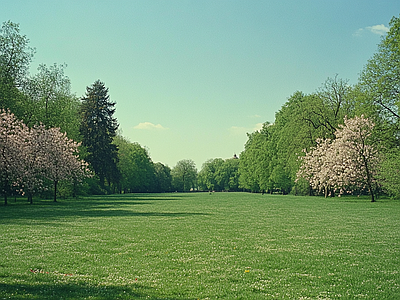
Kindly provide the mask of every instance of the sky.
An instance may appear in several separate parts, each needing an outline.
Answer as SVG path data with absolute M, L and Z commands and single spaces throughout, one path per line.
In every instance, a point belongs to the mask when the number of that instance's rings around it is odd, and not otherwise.
M 36 52 L 31 65 L 31 75 L 35 74 L 39 65 L 66 64 L 65 74 L 70 78 L 72 91 L 79 97 L 85 96 L 86 88 L 99 79 L 108 87 L 111 101 L 116 102 L 116 114 L 122 135 L 132 142 L 137 142 L 148 150 L 152 160 L 173 167 L 181 159 L 192 159 L 199 170 L 206 160 L 216 158 L 230 158 L 243 151 L 249 133 L 260 128 L 263 122 L 274 122 L 275 114 L 296 90 L 307 94 L 315 92 L 327 78 L 337 76 L 355 84 L 363 67 L 377 50 L 377 46 L 388 29 L 391 17 L 400 15 L 400 0 L 282 0 L 278 1 L 262 0 L 163 0 L 0 0 L 0 21 L 19 23 L 21 34 L 26 35 Z

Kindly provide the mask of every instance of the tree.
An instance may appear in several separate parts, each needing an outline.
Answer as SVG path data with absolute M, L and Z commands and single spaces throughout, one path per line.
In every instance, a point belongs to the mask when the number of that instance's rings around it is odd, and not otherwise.
M 222 167 L 224 163 L 224 160 L 220 158 L 212 159 L 207 161 L 203 164 L 202 168 L 198 175 L 198 184 L 200 188 L 204 190 L 215 191 L 222 191 L 224 188 L 224 184 L 222 176 Z
M 245 145 L 245 150 L 240 154 L 239 167 L 239 186 L 252 192 L 267 191 L 272 189 L 270 178 L 272 165 L 271 163 L 275 155 L 275 151 L 276 147 L 273 138 L 273 134 L 274 126 L 267 122 L 266 121 L 260 131 L 256 131 L 248 135 L 248 140 Z
M 115 111 L 115 102 L 111 102 L 108 94 L 108 90 L 102 82 L 97 80 L 93 85 L 87 88 L 86 96 L 82 98 L 81 113 L 82 118 L 80 126 L 80 132 L 82 136 L 82 145 L 86 147 L 87 151 L 87 155 L 85 159 L 91 166 L 100 179 L 100 183 L 103 187 L 106 179 L 109 186 L 118 181 L 120 175 L 117 168 L 118 158 L 118 149 L 116 145 L 112 143 L 119 125 L 113 115 Z
M 372 122 L 363 116 L 357 117 L 350 119 L 344 118 L 344 125 L 340 125 L 335 134 L 336 139 L 332 141 L 329 139 L 317 139 L 317 146 L 313 148 L 302 157 L 302 165 L 298 172 L 298 178 L 306 178 L 314 189 L 325 192 L 325 196 L 336 191 L 341 193 L 354 191 L 356 189 L 363 190 L 367 189 L 371 196 L 371 202 L 375 201 L 376 182 L 378 166 L 380 161 L 378 151 L 371 145 L 370 140 L 371 132 L 374 126 Z
M 384 158 L 382 163 L 379 177 L 385 191 L 393 195 L 397 195 L 400 190 L 400 181 L 396 180 L 397 173 L 396 169 L 400 164 L 400 158 L 398 150 L 400 146 L 400 114 L 399 110 L 400 102 L 400 17 L 393 17 L 389 23 L 390 27 L 389 32 L 382 38 L 377 51 L 367 63 L 364 67 L 360 75 L 358 88 L 360 93 L 357 101 L 359 112 L 364 114 L 374 121 L 375 125 L 372 138 L 376 146 L 380 147 Z
M 273 139 L 275 144 L 275 157 L 272 163 L 271 170 L 270 184 L 276 189 L 280 189 L 284 193 L 293 189 L 294 193 L 305 193 L 310 191 L 307 187 L 306 190 L 300 180 L 296 180 L 296 174 L 300 166 L 298 159 L 299 155 L 303 149 L 309 149 L 316 146 L 316 140 L 319 139 L 333 138 L 338 125 L 342 123 L 345 115 L 353 116 L 354 112 L 355 102 L 353 96 L 353 88 L 349 86 L 347 81 L 337 77 L 328 78 L 314 94 L 306 95 L 301 92 L 295 92 L 276 114 L 275 118 Z
M 20 157 L 23 164 L 23 169 L 22 173 L 19 178 L 19 185 L 22 193 L 28 195 L 28 200 L 32 205 L 33 201 L 33 197 L 34 193 L 40 191 L 45 187 L 43 182 L 45 170 L 45 153 L 43 153 L 45 145 L 42 142 L 42 140 L 45 135 L 45 129 L 44 125 L 36 125 L 28 130 L 30 131 L 26 136 L 24 146 L 24 155 Z
M 89 176 L 90 172 L 89 172 L 87 163 L 79 158 L 78 153 L 78 147 L 81 145 L 70 139 L 69 139 L 65 133 L 60 132 L 59 128 L 51 128 L 43 130 L 39 136 L 40 142 L 41 156 L 43 157 L 44 171 L 44 175 L 47 179 L 52 181 L 54 185 L 54 202 L 56 202 L 57 194 L 57 189 L 58 183 L 62 180 L 79 180 L 84 177 Z
M 224 190 L 231 191 L 239 191 L 239 164 L 240 160 L 236 155 L 232 158 L 228 159 L 226 159 L 222 167 L 221 173 L 223 174 L 224 182 Z
M 295 193 L 305 193 L 309 190 L 302 190 L 295 181 L 300 164 L 298 160 L 298 156 L 303 149 L 309 149 L 314 146 L 317 138 L 329 136 L 332 134 L 330 124 L 321 125 L 328 114 L 325 111 L 321 97 L 314 95 L 306 95 L 299 91 L 294 93 L 275 115 L 274 132 L 273 138 L 275 146 L 275 156 L 272 162 L 272 170 L 274 179 L 271 177 L 271 185 L 277 188 L 277 182 L 284 182 L 283 190 L 290 189 L 294 186 Z M 278 175 L 282 178 L 287 177 L 290 179 L 290 187 L 286 185 L 286 181 L 277 180 L 278 171 L 285 173 Z
M 371 143 L 370 139 L 371 133 L 375 124 L 363 116 L 359 117 L 357 116 L 351 119 L 344 118 L 344 125 L 339 125 L 339 128 L 336 133 L 336 139 L 334 142 L 334 148 L 338 149 L 338 154 L 344 158 L 348 166 L 348 167 L 344 169 L 342 182 L 347 186 L 360 188 L 361 189 L 367 189 L 371 196 L 371 201 L 375 202 L 376 181 L 377 173 L 380 160 L 379 154 L 376 148 Z
M 335 189 L 335 184 L 334 180 L 338 175 L 334 172 L 338 170 L 334 168 L 336 160 L 331 154 L 333 153 L 331 146 L 331 139 L 317 139 L 315 148 L 314 146 L 308 151 L 304 149 L 305 156 L 298 157 L 301 159 L 301 165 L 297 173 L 297 177 L 296 182 L 302 178 L 306 179 L 309 183 L 311 187 L 319 192 L 324 192 L 325 198 L 329 195 L 333 195 L 333 189 Z
M 0 179 L 4 196 L 4 202 L 7 206 L 7 196 L 11 189 L 11 186 L 14 186 L 23 172 L 23 158 L 25 154 L 24 151 L 24 142 L 28 134 L 28 129 L 23 122 L 17 119 L 14 114 L 2 110 L 0 113 Z
M 117 165 L 121 176 L 120 183 L 120 190 L 126 192 L 154 192 L 157 188 L 157 179 L 155 173 L 154 165 L 148 153 L 148 151 L 137 143 L 132 143 L 118 134 L 114 139 L 114 144 L 118 146 L 118 152 L 119 160 Z
M 191 188 L 195 188 L 195 185 L 197 177 L 197 170 L 195 164 L 192 160 L 185 159 L 178 162 L 173 168 L 171 172 L 173 188 L 178 191 L 187 191 L 191 189 Z
M 172 190 L 172 178 L 171 171 L 170 167 L 167 166 L 159 162 L 158 162 L 154 164 L 155 175 L 156 177 L 156 191 L 159 192 L 168 192 Z
M 390 30 L 378 46 L 378 50 L 368 62 L 362 71 L 359 79 L 362 90 L 367 93 L 371 104 L 376 104 L 382 118 L 391 120 L 397 122 L 400 117 L 399 109 L 400 77 L 400 17 L 393 17 L 390 22 Z
M 26 98 L 19 89 L 25 81 L 31 60 L 34 54 L 35 50 L 29 46 L 29 41 L 25 36 L 20 34 L 19 25 L 10 21 L 8 21 L 3 23 L 0 29 L 0 109 L 5 109 L 20 117 L 22 108 L 21 107 Z
M 26 77 L 29 67 L 29 65 L 36 50 L 29 46 L 29 41 L 26 36 L 20 34 L 19 24 L 14 23 L 10 21 L 7 21 L 2 24 L 0 31 L 0 74 L 2 78 L 10 78 L 17 87 L 21 86 Z
M 53 127 L 59 127 L 62 132 L 67 132 L 68 137 L 79 140 L 79 109 L 80 103 L 77 97 L 71 93 L 70 80 L 64 73 L 65 65 L 59 65 L 55 64 L 49 67 L 42 63 L 38 68 L 38 73 L 26 80 L 23 89 L 24 93 L 29 97 L 25 102 L 26 109 L 24 109 L 23 119 L 28 126 L 41 123 L 48 128 Z

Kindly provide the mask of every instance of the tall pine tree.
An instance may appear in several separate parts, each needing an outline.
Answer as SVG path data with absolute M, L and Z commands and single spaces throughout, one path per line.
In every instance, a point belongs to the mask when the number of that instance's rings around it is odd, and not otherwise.
M 92 86 L 87 87 L 86 96 L 82 98 L 81 112 L 82 118 L 80 128 L 80 132 L 82 136 L 82 145 L 86 147 L 87 151 L 86 161 L 91 165 L 95 173 L 99 177 L 101 186 L 105 187 L 105 181 L 109 186 L 119 180 L 119 172 L 117 167 L 118 157 L 118 147 L 112 143 L 119 125 L 116 118 L 112 117 L 115 111 L 115 102 L 111 102 L 109 98 L 108 91 L 103 82 L 97 80 Z

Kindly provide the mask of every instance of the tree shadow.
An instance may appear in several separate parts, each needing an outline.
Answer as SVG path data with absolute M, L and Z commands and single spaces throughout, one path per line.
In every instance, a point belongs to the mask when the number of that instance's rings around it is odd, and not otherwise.
M 50 276 L 47 280 L 44 278 L 35 278 L 33 283 L 30 278 L 28 282 L 20 283 L 4 283 L 0 282 L 0 296 L 4 299 L 52 299 L 56 300 L 63 299 L 69 300 L 76 299 L 133 299 L 168 300 L 177 299 L 167 296 L 163 296 L 151 287 L 135 283 L 123 286 L 111 285 L 95 285 L 84 282 L 54 282 L 54 276 Z M 33 276 L 41 277 L 42 274 Z
M 135 206 L 151 206 L 156 201 L 173 200 L 177 200 L 176 196 L 166 197 L 164 193 L 159 195 L 145 194 L 138 195 L 127 194 L 127 196 L 119 196 L 115 195 L 98 197 L 98 196 L 80 199 L 73 199 L 61 201 L 55 203 L 51 200 L 41 200 L 36 202 L 34 206 L 23 203 L 4 207 L 0 210 L 0 224 L 19 222 L 20 225 L 22 221 L 30 222 L 35 221 L 35 224 L 42 224 L 51 223 L 56 226 L 55 221 L 60 221 L 60 226 L 63 221 L 69 218 L 86 218 L 119 217 L 163 217 L 180 218 L 192 216 L 202 216 L 209 215 L 208 213 L 188 212 L 163 212 L 147 210 L 135 210 Z

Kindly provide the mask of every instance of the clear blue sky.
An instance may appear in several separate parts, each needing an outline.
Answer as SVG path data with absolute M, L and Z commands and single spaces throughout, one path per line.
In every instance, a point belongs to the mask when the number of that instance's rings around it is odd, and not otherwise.
M 35 73 L 39 64 L 67 63 L 66 72 L 72 83 L 72 90 L 78 96 L 84 95 L 87 86 L 99 79 L 108 86 L 111 99 L 117 103 L 116 116 L 125 137 L 148 148 L 154 162 L 160 161 L 172 167 L 181 159 L 193 159 L 199 169 L 206 160 L 212 158 L 228 158 L 241 152 L 247 139 L 246 133 L 256 129 L 265 121 L 273 122 L 275 113 L 297 89 L 311 94 L 329 77 L 339 76 L 353 84 L 357 82 L 359 72 L 375 51 L 392 16 L 400 16 L 400 0 L 294 0 L 290 1 L 248 0 L 198 0 L 194 1 L 176 0 L 153 1 L 117 0 L 60 0 L 0 0 L 0 22 L 9 20 L 20 24 L 21 33 L 26 35 L 37 52 L 33 60 L 31 73 Z

